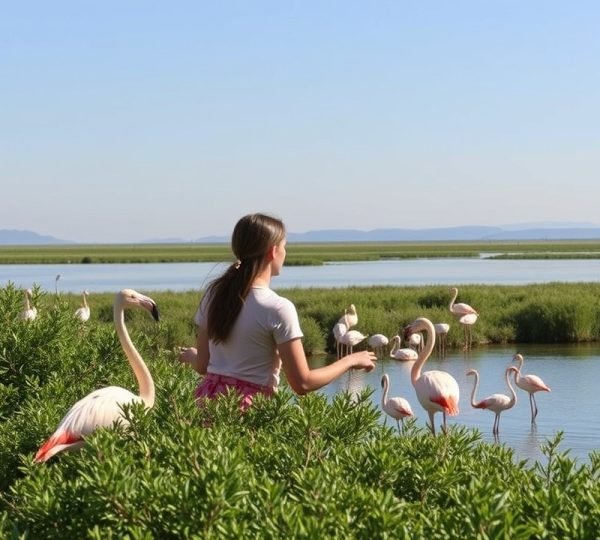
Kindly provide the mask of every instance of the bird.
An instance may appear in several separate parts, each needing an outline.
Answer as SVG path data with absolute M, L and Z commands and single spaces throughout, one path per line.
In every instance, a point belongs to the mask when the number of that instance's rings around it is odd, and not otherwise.
M 86 322 L 90 317 L 90 309 L 87 302 L 87 297 L 90 291 L 84 290 L 82 295 L 83 299 L 83 306 L 78 308 L 75 312 L 74 316 L 83 322 Z
M 368 339 L 368 344 L 373 350 L 378 358 L 384 354 L 385 349 L 389 343 L 389 339 L 383 334 L 378 333 L 371 335 Z
M 61 274 L 57 274 L 55 278 L 55 294 L 57 297 L 60 293 L 59 292 L 58 286 L 58 282 L 61 278 Z
M 354 304 L 350 304 L 344 311 L 344 315 L 339 318 L 338 322 L 345 324 L 348 329 L 352 328 L 358 324 L 358 318 L 356 308 Z
M 422 372 L 422 367 L 431 354 L 435 345 L 435 328 L 429 319 L 420 317 L 404 329 L 405 339 L 415 332 L 425 331 L 427 336 L 423 350 L 418 355 L 418 359 L 412 367 L 411 372 L 411 380 L 421 406 L 428 412 L 431 431 L 435 436 L 434 414 L 441 411 L 443 415 L 443 431 L 447 432 L 446 415 L 457 415 L 459 411 L 459 387 L 457 381 L 447 371 L 433 370 Z
M 345 348 L 346 354 L 352 354 L 353 350 L 353 347 L 357 345 L 367 338 L 368 336 L 363 334 L 357 330 L 349 330 L 340 337 L 340 342 Z
M 31 289 L 26 289 L 24 292 L 24 307 L 20 314 L 20 319 L 25 321 L 34 320 L 37 316 L 37 309 L 32 303 L 32 294 L 33 294 Z
M 409 338 L 409 347 L 413 349 L 418 352 L 422 349 L 423 345 L 422 336 L 418 333 L 414 333 L 416 334 L 411 334 Z
M 383 391 L 381 406 L 385 413 L 394 418 L 397 422 L 399 432 L 401 431 L 400 422 L 402 422 L 402 432 L 404 428 L 404 418 L 409 417 L 414 415 L 411 407 L 409 403 L 405 398 L 399 397 L 394 397 L 388 398 L 389 378 L 387 374 L 384 374 L 381 379 L 381 383 Z
M 34 459 L 36 463 L 45 462 L 59 452 L 77 449 L 84 445 L 86 436 L 90 435 L 99 427 L 109 427 L 116 422 L 127 425 L 121 407 L 131 403 L 141 403 L 148 409 L 153 407 L 155 399 L 155 388 L 151 374 L 130 338 L 125 324 L 124 311 L 130 308 L 142 308 L 148 310 L 157 322 L 159 318 L 159 312 L 154 300 L 131 289 L 123 289 L 116 295 L 113 307 L 115 329 L 124 352 L 139 384 L 139 396 L 124 388 L 115 386 L 105 387 L 92 392 L 74 404 L 60 422 L 57 428 L 47 441 L 43 443 L 37 452 Z
M 334 325 L 332 332 L 336 345 L 336 355 L 339 359 L 342 355 L 342 350 L 343 346 L 339 339 L 348 331 L 347 327 L 344 323 L 338 322 Z
M 436 335 L 436 346 L 438 353 L 442 356 L 444 356 L 446 351 L 446 345 L 447 335 L 450 329 L 450 325 L 446 323 L 435 323 L 434 327 Z
M 454 293 L 449 305 L 450 312 L 458 319 L 460 324 L 463 325 L 464 335 L 464 343 L 463 350 L 469 350 L 471 347 L 472 336 L 471 338 L 471 327 L 476 321 L 479 315 L 475 309 L 466 303 L 454 303 L 458 295 L 458 289 L 455 287 L 451 287 L 449 292 Z
M 550 392 L 551 390 L 539 376 L 531 374 L 521 375 L 521 371 L 524 360 L 522 355 L 517 353 L 512 359 L 518 363 L 518 367 L 515 372 L 514 379 L 516 385 L 523 390 L 529 393 L 530 406 L 531 410 L 531 423 L 533 424 L 538 413 L 538 410 L 534 394 L 539 391 L 545 391 Z
M 394 335 L 391 340 L 391 344 L 390 357 L 397 360 L 408 361 L 417 360 L 418 356 L 418 352 L 413 349 L 409 348 L 401 348 L 401 339 L 399 335 Z
M 517 402 L 517 397 L 514 389 L 510 383 L 509 375 L 511 371 L 518 371 L 515 366 L 509 366 L 505 371 L 506 382 L 511 393 L 510 397 L 504 394 L 496 393 L 489 396 L 480 401 L 476 401 L 475 395 L 479 384 L 479 374 L 477 370 L 473 369 L 469 369 L 466 373 L 467 376 L 471 375 L 475 375 L 474 384 L 471 396 L 471 407 L 481 409 L 488 409 L 495 413 L 495 418 L 492 431 L 493 435 L 497 435 L 499 431 L 499 420 L 501 412 L 512 408 Z

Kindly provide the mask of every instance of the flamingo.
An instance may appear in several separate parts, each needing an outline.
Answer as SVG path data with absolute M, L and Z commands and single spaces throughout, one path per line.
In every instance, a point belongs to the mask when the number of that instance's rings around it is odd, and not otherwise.
M 75 311 L 74 316 L 83 322 L 86 322 L 90 317 L 90 309 L 87 303 L 87 297 L 90 291 L 84 290 L 82 295 L 83 299 L 83 306 L 79 308 Z
M 401 348 L 401 339 L 399 335 L 394 335 L 391 340 L 391 346 L 390 357 L 397 360 L 408 361 L 417 360 L 419 353 L 413 349 L 409 348 Z
M 400 424 L 400 420 L 402 423 L 402 432 L 404 429 L 404 418 L 407 417 L 413 416 L 414 414 L 409 403 L 405 398 L 399 397 L 394 397 L 388 398 L 389 378 L 387 374 L 382 375 L 381 383 L 383 390 L 383 392 L 381 404 L 382 408 L 386 413 L 397 421 L 398 429 L 399 433 L 401 431 Z
M 55 293 L 57 297 L 60 294 L 58 288 L 58 282 L 61 278 L 61 274 L 57 274 L 55 278 Z
M 518 387 L 529 393 L 531 413 L 531 421 L 533 424 L 538 413 L 538 410 L 534 394 L 539 391 L 545 391 L 550 392 L 551 390 L 539 376 L 531 374 L 521 375 L 521 371 L 524 359 L 521 354 L 515 354 L 513 358 L 518 364 L 514 377 L 515 383 Z
M 475 309 L 469 305 L 464 303 L 454 303 L 458 295 L 458 289 L 455 287 L 451 287 L 450 292 L 454 294 L 449 305 L 450 312 L 458 319 L 464 330 L 464 343 L 463 350 L 469 350 L 471 347 L 471 327 L 476 321 L 479 315 Z
M 357 325 L 358 321 L 357 311 L 354 304 L 350 304 L 344 311 L 344 315 L 337 321 L 344 324 L 345 324 L 348 329 L 352 328 L 352 327 Z
M 140 396 L 126 389 L 115 386 L 105 387 L 94 391 L 74 404 L 62 419 L 54 433 L 39 449 L 34 458 L 34 462 L 44 462 L 61 451 L 77 449 L 84 445 L 85 437 L 91 434 L 99 427 L 108 427 L 117 422 L 126 425 L 121 406 L 135 402 L 143 403 L 148 410 L 153 406 L 155 398 L 155 389 L 152 377 L 146 365 L 130 339 L 125 323 L 124 316 L 125 309 L 135 307 L 147 309 L 156 321 L 160 317 L 154 300 L 131 289 L 123 289 L 116 296 L 113 307 L 114 323 L 119 340 L 140 387 Z
M 373 349 L 376 354 L 378 358 L 383 355 L 385 349 L 389 343 L 389 339 L 384 335 L 379 333 L 372 335 L 368 338 L 368 345 Z
M 411 334 L 409 338 L 409 347 L 413 349 L 418 352 L 422 349 L 423 345 L 422 338 L 421 334 L 415 333 L 416 334 Z
M 517 397 L 514 389 L 510 383 L 509 375 L 511 371 L 518 371 L 515 366 L 509 366 L 505 372 L 506 382 L 511 393 L 510 397 L 504 394 L 495 393 L 477 402 L 475 396 L 479 382 L 479 374 L 477 370 L 473 369 L 469 369 L 466 373 L 467 376 L 471 375 L 475 375 L 474 385 L 471 397 L 471 404 L 473 408 L 488 409 L 495 413 L 495 418 L 492 431 L 493 435 L 497 435 L 499 431 L 499 420 L 501 412 L 511 408 L 517 403 Z
M 342 344 L 340 341 L 340 339 L 348 330 L 347 326 L 343 323 L 337 322 L 334 326 L 332 331 L 336 345 L 336 355 L 338 359 L 342 356 L 341 351 L 342 353 Z
M 25 321 L 34 320 L 37 316 L 37 308 L 32 305 L 32 294 L 33 294 L 31 289 L 26 289 L 24 292 L 24 307 L 20 314 L 20 319 Z
M 349 330 L 341 336 L 339 342 L 346 347 L 346 354 L 352 354 L 353 350 L 353 347 L 360 343 L 368 337 L 360 332 L 356 330 Z
M 433 324 L 427 319 L 422 316 L 405 328 L 405 338 L 414 332 L 426 331 L 427 337 L 424 348 L 418 355 L 418 359 L 411 369 L 411 380 L 416 392 L 418 400 L 424 409 L 428 412 L 431 431 L 435 435 L 434 413 L 443 412 L 443 431 L 447 432 L 446 415 L 455 415 L 459 413 L 459 387 L 457 381 L 446 371 L 433 370 L 422 372 L 422 367 L 431 354 L 435 345 L 435 330 Z
M 436 344 L 438 352 L 443 356 L 445 355 L 447 334 L 449 333 L 450 325 L 446 323 L 435 323 L 434 327 L 436 335 Z

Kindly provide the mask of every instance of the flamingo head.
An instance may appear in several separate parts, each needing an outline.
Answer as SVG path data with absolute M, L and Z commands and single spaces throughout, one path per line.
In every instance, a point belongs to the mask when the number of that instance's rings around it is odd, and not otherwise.
M 518 362 L 519 364 L 519 366 L 521 366 L 523 362 L 523 356 L 520 354 L 518 353 L 513 356 L 513 361 Z M 517 369 L 516 367 L 515 369 Z
M 434 326 L 426 318 L 420 317 L 408 325 L 404 329 L 403 336 L 405 341 L 409 340 L 411 335 L 425 330 L 427 329 L 427 325 Z
M 381 379 L 381 385 L 383 389 L 389 381 L 389 378 L 387 374 L 383 374 L 383 375 Z
M 477 373 L 478 372 L 474 369 L 469 369 L 466 373 L 467 376 L 472 375 L 476 375 Z
M 145 309 L 150 312 L 153 317 L 156 321 L 159 321 L 159 313 L 157 305 L 151 298 L 140 293 L 132 289 L 122 289 L 117 295 L 115 301 L 115 306 L 124 307 L 136 307 Z

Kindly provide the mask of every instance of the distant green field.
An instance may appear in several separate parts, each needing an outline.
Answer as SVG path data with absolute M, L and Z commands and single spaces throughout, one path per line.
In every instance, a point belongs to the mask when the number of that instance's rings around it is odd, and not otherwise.
M 405 258 L 478 257 L 483 254 L 491 257 L 519 259 L 600 258 L 600 241 L 532 241 L 527 242 L 423 242 L 307 243 L 288 243 L 287 265 L 320 265 L 328 261 L 358 261 Z M 0 264 L 130 263 L 219 262 L 233 259 L 229 244 L 141 244 L 32 246 L 0 246 Z

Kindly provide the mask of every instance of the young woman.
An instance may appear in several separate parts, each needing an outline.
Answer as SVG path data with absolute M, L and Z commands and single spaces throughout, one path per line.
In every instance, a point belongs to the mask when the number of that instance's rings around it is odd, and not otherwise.
M 210 283 L 195 316 L 197 327 L 197 348 L 182 349 L 179 360 L 189 363 L 198 373 L 206 375 L 196 390 L 196 398 L 212 398 L 233 388 L 242 396 L 241 408 L 245 409 L 252 404 L 252 396 L 258 392 L 271 396 L 279 384 L 279 371 L 282 366 L 288 383 L 296 393 L 302 394 L 319 389 L 352 368 L 373 370 L 376 357 L 373 352 L 361 351 L 343 357 L 331 364 L 315 369 L 309 369 L 301 340 L 303 336 L 296 309 L 292 302 L 276 294 L 270 287 L 271 278 L 280 274 L 286 255 L 286 234 L 283 222 L 272 216 L 257 213 L 244 216 L 237 222 L 232 235 L 232 248 L 236 260 L 221 276 Z

